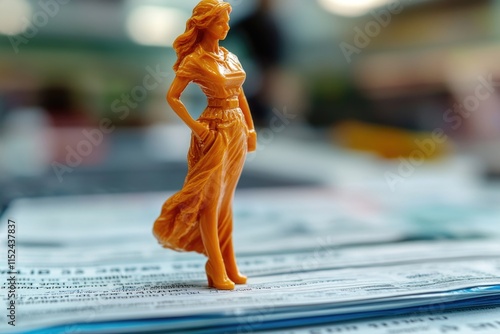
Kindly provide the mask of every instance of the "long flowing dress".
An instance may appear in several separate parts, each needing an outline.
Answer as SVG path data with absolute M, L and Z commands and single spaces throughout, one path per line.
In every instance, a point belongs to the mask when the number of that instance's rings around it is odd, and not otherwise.
M 238 96 L 246 76 L 237 57 L 221 47 L 222 55 L 214 55 L 197 46 L 195 51 L 186 57 L 181 63 L 176 73 L 177 76 L 186 78 L 199 85 L 208 98 L 208 105 L 198 120 L 206 124 L 211 131 L 201 140 L 193 135 L 188 155 L 188 172 L 182 189 L 165 202 L 160 215 L 154 224 L 153 233 L 163 247 L 179 251 L 194 251 L 206 255 L 199 227 L 200 215 L 205 207 L 212 205 L 219 205 L 219 218 L 216 222 L 220 241 L 230 240 L 232 229 L 232 198 L 244 164 L 247 151 L 248 127 L 243 113 L 239 106 Z

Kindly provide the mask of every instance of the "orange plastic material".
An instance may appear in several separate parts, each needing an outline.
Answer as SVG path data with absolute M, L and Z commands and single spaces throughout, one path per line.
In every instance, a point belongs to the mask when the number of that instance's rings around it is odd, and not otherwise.
M 191 144 L 188 155 L 188 172 L 183 188 L 164 203 L 161 214 L 154 224 L 153 231 L 161 246 L 179 251 L 193 251 L 204 254 L 208 257 L 206 268 L 209 286 L 227 290 L 234 289 L 235 284 L 246 284 L 247 278 L 239 272 L 234 254 L 232 237 L 233 221 L 232 205 L 234 192 L 244 164 L 247 153 L 255 150 L 257 138 L 248 104 L 242 88 L 246 75 L 237 57 L 219 45 L 219 41 L 225 39 L 228 33 L 231 7 L 228 3 L 217 0 L 202 0 L 194 9 L 191 17 L 187 22 L 186 31 L 176 39 L 174 45 L 178 58 L 174 66 L 176 76 L 167 95 L 167 102 L 192 131 Z M 190 81 L 198 84 L 207 97 L 208 105 L 197 121 L 193 119 L 179 98 Z

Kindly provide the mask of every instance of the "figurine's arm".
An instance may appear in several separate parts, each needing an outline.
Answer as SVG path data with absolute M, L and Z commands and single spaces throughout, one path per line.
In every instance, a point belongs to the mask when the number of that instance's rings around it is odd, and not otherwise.
M 166 97 L 169 104 L 174 111 L 181 119 L 193 132 L 198 138 L 201 138 L 203 132 L 208 130 L 203 125 L 192 118 L 185 106 L 180 99 L 181 95 L 191 80 L 183 77 L 176 76 L 173 81 L 169 90 Z
M 241 91 L 238 98 L 239 98 L 239 103 L 240 107 L 243 112 L 247 126 L 249 131 L 248 146 L 248 152 L 252 152 L 256 150 L 257 139 L 253 121 L 250 110 L 248 102 L 244 93 L 243 89 L 241 89 Z

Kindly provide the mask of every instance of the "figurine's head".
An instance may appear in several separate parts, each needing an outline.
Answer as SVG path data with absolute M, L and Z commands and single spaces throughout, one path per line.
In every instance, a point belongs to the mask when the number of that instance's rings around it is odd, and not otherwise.
M 221 40 L 225 39 L 229 30 L 229 15 L 232 9 L 230 4 L 221 0 L 201 0 L 193 10 L 192 15 L 186 24 L 186 31 L 176 39 L 173 46 L 178 55 L 178 59 L 174 66 L 174 70 L 177 70 L 184 57 L 190 54 L 202 40 L 206 34 L 210 34 L 214 39 Z
M 230 17 L 229 18 L 230 10 L 228 9 L 222 10 L 217 13 L 204 30 L 204 35 L 210 35 L 213 39 L 220 40 L 224 40 L 227 36 L 229 29 L 230 29 L 229 25 Z

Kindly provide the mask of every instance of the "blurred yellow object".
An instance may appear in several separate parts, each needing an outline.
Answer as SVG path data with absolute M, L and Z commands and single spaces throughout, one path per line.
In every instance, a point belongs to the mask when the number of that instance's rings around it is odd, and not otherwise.
M 408 158 L 416 154 L 427 159 L 431 159 L 443 156 L 451 151 L 451 141 L 441 128 L 431 132 L 414 132 L 386 126 L 368 124 L 356 121 L 346 121 L 340 123 L 333 128 L 333 136 L 340 144 L 348 148 L 356 150 L 372 152 L 389 159 L 401 157 Z

